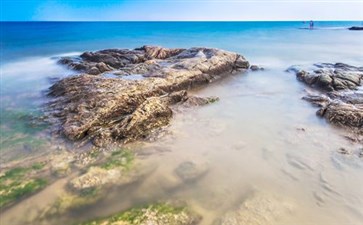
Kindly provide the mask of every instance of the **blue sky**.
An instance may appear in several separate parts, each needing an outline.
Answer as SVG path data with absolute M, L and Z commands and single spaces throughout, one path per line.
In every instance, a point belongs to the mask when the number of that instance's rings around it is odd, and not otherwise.
M 120 20 L 125 21 L 158 21 L 211 20 L 215 21 L 234 20 L 330 20 L 363 20 L 363 0 L 281 0 L 0 0 L 1 4 L 1 21 L 32 21 L 36 20 L 59 21 L 115 21 Z

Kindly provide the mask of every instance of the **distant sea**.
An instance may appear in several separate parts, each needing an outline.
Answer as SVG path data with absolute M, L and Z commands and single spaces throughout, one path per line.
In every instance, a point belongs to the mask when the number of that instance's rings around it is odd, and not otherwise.
M 297 58 L 310 59 L 309 52 L 322 49 L 324 54 L 329 52 L 335 54 L 340 51 L 339 46 L 349 44 L 354 49 L 341 49 L 345 51 L 349 51 L 354 54 L 363 48 L 358 36 L 362 36 L 363 32 L 347 31 L 346 27 L 361 25 L 361 21 L 336 22 L 332 21 L 314 21 L 315 31 L 300 29 L 309 27 L 309 21 L 295 21 L 293 22 L 1 22 L 1 49 L 2 57 L 1 64 L 27 57 L 51 56 L 70 52 L 103 49 L 108 48 L 133 48 L 145 45 L 159 45 L 170 47 L 206 46 L 220 48 L 238 52 L 250 57 L 280 57 L 286 54 L 290 60 L 291 53 L 299 56 Z

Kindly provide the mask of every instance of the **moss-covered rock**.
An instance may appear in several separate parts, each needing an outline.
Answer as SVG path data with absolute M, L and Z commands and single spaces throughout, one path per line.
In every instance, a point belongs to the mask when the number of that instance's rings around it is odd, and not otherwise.
M 119 188 L 137 181 L 154 171 L 154 167 L 145 166 L 135 163 L 134 155 L 132 152 L 125 149 L 120 149 L 111 153 L 104 159 L 90 167 L 78 176 L 69 181 L 65 193 L 59 197 L 57 201 L 42 213 L 46 215 L 62 214 L 69 210 L 82 208 L 82 207 L 91 205 L 104 198 L 110 188 Z
M 89 188 L 99 188 L 105 185 L 110 184 L 118 185 L 127 184 L 132 182 L 138 179 L 139 175 L 138 170 L 132 170 L 134 158 L 134 155 L 130 151 L 123 149 L 116 151 L 112 152 L 111 156 L 104 161 L 100 164 L 95 166 L 91 166 L 85 173 L 77 177 L 70 181 L 69 186 L 74 190 L 78 191 L 82 191 Z
M 165 203 L 158 203 L 156 204 L 152 204 L 142 207 L 133 208 L 119 213 L 114 215 L 107 218 L 98 219 L 82 223 L 82 225 L 145 225 L 149 224 L 168 225 L 185 225 L 198 224 L 201 219 L 201 217 L 196 214 L 192 212 L 184 206 L 175 206 L 171 204 Z
M 6 207 L 20 199 L 24 197 L 34 193 L 40 190 L 45 187 L 48 183 L 46 179 L 36 177 L 32 175 L 35 170 L 40 170 L 44 164 L 38 163 L 31 166 L 27 168 L 19 167 L 11 169 L 0 175 L 0 208 Z
M 74 209 L 78 209 L 84 206 L 90 205 L 95 203 L 99 200 L 100 200 L 102 196 L 100 193 L 100 189 L 98 188 L 87 188 L 78 193 L 67 192 L 58 198 L 54 205 L 50 206 L 51 207 L 45 210 L 45 215 L 51 215 L 62 214 L 70 210 Z
M 107 161 L 103 163 L 100 167 L 106 169 L 106 170 L 111 169 L 117 168 L 125 170 L 130 170 L 133 164 L 134 160 L 134 154 L 130 151 L 125 149 L 122 149 L 112 152 L 111 156 Z

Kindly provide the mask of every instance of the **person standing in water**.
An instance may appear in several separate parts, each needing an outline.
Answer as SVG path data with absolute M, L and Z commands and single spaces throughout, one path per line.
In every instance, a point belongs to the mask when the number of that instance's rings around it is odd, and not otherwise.
M 311 29 L 315 28 L 314 27 L 314 23 L 311 19 L 309 25 L 310 30 Z

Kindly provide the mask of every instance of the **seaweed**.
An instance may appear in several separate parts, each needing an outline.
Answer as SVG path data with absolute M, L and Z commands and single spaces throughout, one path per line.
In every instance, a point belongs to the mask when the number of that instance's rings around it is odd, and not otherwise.
M 33 168 L 32 169 L 36 170 L 40 170 L 44 168 L 45 164 L 44 162 L 36 162 L 38 163 L 34 163 L 31 167 Z
M 115 224 L 118 222 L 124 222 L 122 224 L 141 224 L 149 219 L 151 214 L 153 218 L 156 222 L 159 218 L 163 218 L 163 220 L 176 222 L 179 224 L 184 224 L 180 221 L 177 222 L 178 219 L 175 215 L 180 215 L 187 212 L 187 208 L 183 206 L 176 206 L 166 203 L 154 203 L 156 204 L 151 204 L 143 206 L 132 208 L 128 210 L 121 212 L 106 218 L 102 218 L 91 221 L 85 222 L 80 225 L 88 225 L 111 224 Z
M 134 156 L 132 152 L 128 150 L 124 149 L 123 149 L 116 151 L 112 152 L 111 156 L 107 161 L 100 165 L 100 167 L 105 169 L 107 170 L 115 168 L 120 168 L 120 167 L 126 170 L 130 170 L 133 164 Z
M 14 168 L 9 170 L 3 174 L 0 178 L 0 208 L 4 207 L 22 198 L 38 191 L 45 187 L 48 183 L 46 179 L 40 178 L 28 178 L 27 176 L 33 171 L 39 169 L 42 164 L 38 163 L 28 168 L 20 167 Z

